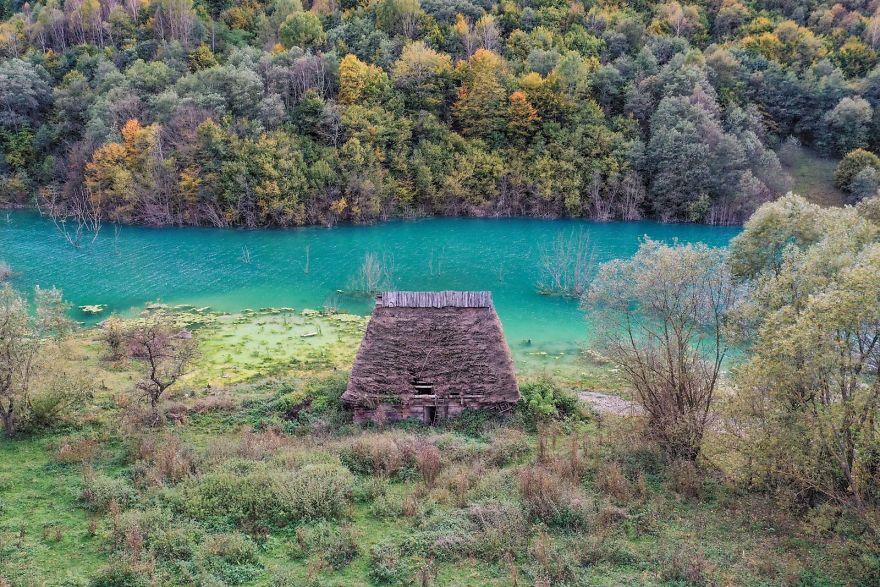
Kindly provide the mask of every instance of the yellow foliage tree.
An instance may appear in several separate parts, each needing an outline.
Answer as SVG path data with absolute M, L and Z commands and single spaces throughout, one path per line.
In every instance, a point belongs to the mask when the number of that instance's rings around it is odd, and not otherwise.
M 389 80 L 387 75 L 381 67 L 360 61 L 354 54 L 347 54 L 340 63 L 339 70 L 340 89 L 338 99 L 341 104 L 351 104 L 375 100 L 381 97 L 389 87 Z

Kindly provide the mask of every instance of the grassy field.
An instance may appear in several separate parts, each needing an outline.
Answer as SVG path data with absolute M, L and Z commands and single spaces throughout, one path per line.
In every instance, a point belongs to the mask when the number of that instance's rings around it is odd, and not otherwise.
M 554 416 L 541 420 L 525 405 L 503 422 L 481 413 L 432 428 L 403 424 L 382 429 L 354 426 L 338 400 L 364 322 L 360 318 L 265 310 L 225 316 L 205 316 L 191 310 L 182 311 L 186 323 L 198 322 L 202 355 L 192 372 L 165 401 L 166 422 L 156 429 L 142 425 L 143 403 L 132 391 L 140 365 L 127 361 L 110 362 L 97 331 L 86 331 L 65 345 L 65 358 L 94 374 L 95 397 L 54 429 L 15 440 L 0 440 L 0 585 L 624 585 L 822 585 L 871 584 L 872 560 L 826 515 L 782 509 L 769 495 L 751 493 L 724 472 L 725 437 L 710 438 L 709 461 L 700 468 L 667 462 L 642 436 L 638 419 L 598 418 L 566 391 L 590 381 L 601 382 L 603 370 L 591 365 L 555 381 Z M 524 395 L 532 397 L 533 382 L 540 373 L 523 377 Z M 608 370 L 609 387 L 620 385 Z
M 786 172 L 792 177 L 791 191 L 802 196 L 815 203 L 827 206 L 840 206 L 845 203 L 846 197 L 834 184 L 834 173 L 838 160 L 822 157 L 813 151 L 802 146 L 785 145 L 780 155 L 780 159 Z

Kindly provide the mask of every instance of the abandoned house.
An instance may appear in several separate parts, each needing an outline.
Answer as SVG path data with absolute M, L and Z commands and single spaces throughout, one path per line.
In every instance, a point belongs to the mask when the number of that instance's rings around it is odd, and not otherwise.
M 487 408 L 505 411 L 517 403 L 520 397 L 511 354 L 503 335 L 501 324 L 493 306 L 490 292 L 399 292 L 385 292 L 377 297 L 376 305 L 356 357 L 343 401 L 354 410 L 355 421 L 362 422 L 371 420 L 378 423 L 413 418 L 428 424 L 458 415 L 466 409 Z

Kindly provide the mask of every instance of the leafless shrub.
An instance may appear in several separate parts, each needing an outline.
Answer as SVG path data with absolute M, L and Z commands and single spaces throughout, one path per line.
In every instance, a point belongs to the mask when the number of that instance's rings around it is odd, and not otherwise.
M 241 253 L 239 257 L 240 262 L 247 265 L 251 264 L 252 260 L 252 255 L 250 249 L 245 244 L 241 249 Z
M 102 223 L 102 216 L 100 208 L 87 189 L 81 187 L 73 189 L 65 198 L 56 186 L 49 186 L 40 190 L 37 200 L 37 206 L 40 214 L 51 219 L 55 227 L 68 244 L 76 248 L 81 248 L 86 239 L 90 245 L 96 240 L 100 232 Z
M 64 464 L 82 463 L 92 461 L 100 449 L 100 444 L 98 440 L 94 438 L 70 438 L 62 441 L 55 450 L 53 458 L 56 462 Z
M 141 438 L 137 451 L 141 460 L 135 466 L 135 480 L 142 485 L 155 487 L 178 483 L 195 473 L 196 468 L 194 452 L 175 435 L 166 434 L 159 437 L 153 436 Z
M 596 485 L 599 490 L 611 496 L 620 502 L 628 502 L 632 495 L 632 489 L 630 483 L 619 464 L 615 462 L 611 462 L 602 464 L 596 474 Z
M 359 297 L 372 297 L 385 290 L 391 289 L 393 281 L 394 269 L 394 260 L 392 256 L 384 254 L 380 257 L 371 251 L 365 254 L 364 259 L 357 273 L 350 279 L 347 287 L 343 292 L 348 295 Z
M 596 522 L 599 527 L 606 528 L 613 528 L 629 518 L 629 515 L 626 509 L 618 506 L 608 504 L 600 508 L 596 518 Z
M 540 252 L 540 262 L 541 276 L 537 286 L 538 292 L 544 295 L 579 298 L 586 293 L 595 274 L 597 266 L 595 254 L 588 233 L 581 230 L 567 235 L 560 232 L 550 244 L 544 246 Z
M 440 451 L 435 445 L 426 442 L 421 444 L 415 456 L 417 467 L 427 487 L 433 487 L 441 468 Z
M 709 575 L 713 570 L 712 564 L 708 561 L 700 548 L 694 544 L 683 544 L 666 560 L 664 565 L 661 569 L 661 576 L 664 581 L 699 586 L 710 584 Z
M 686 460 L 677 460 L 669 465 L 667 472 L 672 489 L 681 495 L 690 498 L 697 498 L 701 494 L 703 483 L 703 479 L 694 462 Z
M 125 325 L 123 321 L 117 317 L 112 316 L 101 323 L 101 338 L 107 346 L 110 360 L 119 361 L 127 356 L 127 334 Z

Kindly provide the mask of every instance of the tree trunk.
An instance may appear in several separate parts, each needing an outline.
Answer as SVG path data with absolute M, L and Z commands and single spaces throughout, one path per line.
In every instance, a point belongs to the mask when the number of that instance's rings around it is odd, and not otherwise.
M 16 426 L 14 410 L 11 410 L 7 413 L 2 413 L 2 417 L 5 435 L 8 439 L 14 437 L 17 431 Z

